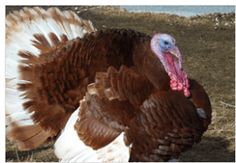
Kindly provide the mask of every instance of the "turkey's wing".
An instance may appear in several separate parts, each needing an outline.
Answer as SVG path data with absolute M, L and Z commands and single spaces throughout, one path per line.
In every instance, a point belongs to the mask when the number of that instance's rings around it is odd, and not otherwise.
M 136 117 L 130 124 L 129 130 L 126 131 L 127 140 L 132 144 L 131 155 L 131 161 L 166 161 L 172 158 L 178 158 L 179 154 L 190 147 L 196 142 L 200 139 L 202 133 L 201 124 L 200 120 L 192 103 L 180 93 L 176 92 L 167 92 L 166 91 L 153 93 L 148 99 L 146 99 L 143 103 Z

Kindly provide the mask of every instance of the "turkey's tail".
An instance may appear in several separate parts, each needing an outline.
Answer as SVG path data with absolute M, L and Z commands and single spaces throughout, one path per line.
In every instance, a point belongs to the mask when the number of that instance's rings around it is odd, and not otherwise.
M 24 109 L 22 105 L 25 101 L 25 99 L 21 98 L 20 99 L 21 95 L 20 93 L 15 87 L 11 87 L 10 83 L 15 81 L 14 80 L 10 81 L 7 81 L 6 94 L 6 133 L 7 137 L 10 141 L 14 141 L 20 150 L 29 150 L 34 148 L 40 145 L 45 142 L 48 138 L 49 137 L 53 134 L 49 131 L 44 130 L 40 125 L 32 121 L 31 115 L 34 113 L 31 113 Z
M 65 11 L 63 12 L 56 8 L 50 8 L 46 10 L 36 7 L 34 8 L 24 8 L 23 10 L 11 12 L 6 18 L 6 78 L 9 79 L 15 78 L 20 79 L 20 75 L 18 71 L 18 67 L 19 63 L 24 64 L 21 60 L 22 59 L 18 52 L 26 51 L 32 54 L 37 57 L 44 52 L 55 46 L 55 42 L 62 42 L 66 40 L 71 40 L 78 37 L 81 38 L 87 33 L 93 32 L 95 30 L 91 22 L 80 18 L 72 11 Z M 44 44 L 39 44 L 41 40 L 39 40 L 38 35 L 42 35 L 45 37 L 43 41 Z
M 56 8 L 50 8 L 46 10 L 36 7 L 34 8 L 25 8 L 19 11 L 15 11 L 6 16 L 6 79 L 6 128 L 7 126 L 6 132 L 8 139 L 16 142 L 20 150 L 30 150 L 44 143 L 49 138 L 55 136 L 57 132 L 45 128 L 40 124 L 43 120 L 43 116 L 39 121 L 35 115 L 35 112 L 39 112 L 44 108 L 32 109 L 33 103 L 22 86 L 32 86 L 36 85 L 40 87 L 40 84 L 28 77 L 34 75 L 25 73 L 23 78 L 20 68 L 28 69 L 32 68 L 32 64 L 45 64 L 42 58 L 44 54 L 51 50 L 59 47 L 68 41 L 77 37 L 82 38 L 87 33 L 95 31 L 94 27 L 90 21 L 83 20 L 71 11 L 61 11 Z M 65 115 L 65 122 L 68 117 Z M 35 86 L 33 91 L 37 90 Z M 52 110 L 48 110 L 48 112 L 53 112 Z M 50 55 L 49 57 L 46 59 L 50 59 Z

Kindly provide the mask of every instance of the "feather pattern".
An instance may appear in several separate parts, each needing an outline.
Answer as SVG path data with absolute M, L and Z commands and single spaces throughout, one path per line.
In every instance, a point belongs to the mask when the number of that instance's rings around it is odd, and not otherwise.
M 78 108 L 71 116 L 61 134 L 57 140 L 54 146 L 56 156 L 59 158 L 60 162 L 128 162 L 129 158 L 129 147 L 127 147 L 124 143 L 124 133 L 122 133 L 116 138 L 108 145 L 95 151 L 94 149 L 89 146 L 85 145 L 83 141 L 79 138 L 75 129 L 74 130 L 74 125 L 78 119 L 78 115 L 81 110 Z
M 36 147 L 45 142 L 50 137 L 54 137 L 63 126 L 69 115 L 65 115 L 64 111 L 60 106 L 56 105 L 49 106 L 44 109 L 51 110 L 50 107 L 54 108 L 51 115 L 63 120 L 62 125 L 53 130 L 53 129 L 44 128 L 42 124 L 45 120 L 44 115 L 45 117 L 46 112 L 41 112 L 41 118 L 38 114 L 38 109 L 44 108 L 45 104 L 50 105 L 47 101 L 48 97 L 44 93 L 41 87 L 42 83 L 40 83 L 43 76 L 40 76 L 42 65 L 51 61 L 55 55 L 51 55 L 50 51 L 55 51 L 68 41 L 68 37 L 72 39 L 79 37 L 83 37 L 85 33 L 91 32 L 95 30 L 91 23 L 81 19 L 72 12 L 63 12 L 55 8 L 49 8 L 47 11 L 41 8 L 36 7 L 32 8 L 25 8 L 19 11 L 15 11 L 6 17 L 6 97 L 6 108 L 7 134 L 8 138 L 15 141 L 19 144 L 19 148 L 23 150 L 28 150 Z M 46 102 L 42 99 L 46 96 Z M 33 101 L 34 97 L 38 100 Z M 38 76 L 34 74 L 39 72 Z M 57 95 L 58 99 L 62 97 Z M 72 31 L 76 31 L 73 34 Z M 32 136 L 33 133 L 36 136 Z
M 87 88 L 87 92 L 80 104 L 81 111 L 76 122 L 75 127 L 79 136 L 84 143 L 91 147 L 98 149 L 109 144 L 104 140 L 114 140 L 116 136 L 109 134 L 111 128 L 117 131 L 125 133 L 125 141 L 128 146 L 132 144 L 130 157 L 129 161 L 167 161 L 173 159 L 178 159 L 180 153 L 192 147 L 194 143 L 199 142 L 204 131 L 204 125 L 210 118 L 201 120 L 201 117 L 199 117 L 195 105 L 200 106 L 200 105 L 187 99 L 180 92 L 168 91 L 159 91 L 154 88 L 145 76 L 140 75 L 138 71 L 132 67 L 121 66 L 119 72 L 113 67 L 108 68 L 107 73 L 103 72 L 96 73 L 95 78 L 95 83 L 89 84 Z M 192 86 L 191 92 L 195 100 L 195 94 L 201 92 L 201 95 L 205 95 L 205 91 L 201 87 L 196 81 L 190 79 Z M 99 129 L 100 122 L 110 127 L 104 130 Z M 204 108 L 210 110 L 209 100 L 205 100 Z M 138 78 L 140 82 L 135 85 Z M 96 122 L 92 121 L 96 118 Z M 96 134 L 104 136 L 100 137 Z M 132 87 L 136 88 L 137 90 L 133 89 Z M 139 83 L 141 88 L 139 89 Z
M 173 92 L 159 92 L 157 93 L 153 93 L 141 106 L 137 118 L 132 121 L 130 125 L 130 128 L 127 133 L 127 139 L 133 143 L 131 157 L 131 161 L 168 161 L 169 159 L 178 158 L 179 154 L 192 146 L 194 142 L 198 142 L 202 133 L 200 120 L 195 111 L 192 103 L 185 98 L 181 95 L 177 93 Z M 143 126 L 141 127 L 135 127 L 137 126 Z M 143 155 L 144 152 L 147 155 Z

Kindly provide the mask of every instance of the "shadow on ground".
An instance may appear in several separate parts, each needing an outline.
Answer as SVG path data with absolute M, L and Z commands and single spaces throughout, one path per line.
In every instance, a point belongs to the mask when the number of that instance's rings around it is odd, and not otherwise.
M 181 156 L 180 161 L 193 161 L 214 162 L 234 162 L 235 160 L 235 152 L 233 151 L 229 151 L 228 149 L 230 141 L 224 138 L 220 137 L 212 137 L 208 136 L 210 137 L 203 137 L 201 142 L 197 144 L 195 144 L 193 148 L 188 151 Z

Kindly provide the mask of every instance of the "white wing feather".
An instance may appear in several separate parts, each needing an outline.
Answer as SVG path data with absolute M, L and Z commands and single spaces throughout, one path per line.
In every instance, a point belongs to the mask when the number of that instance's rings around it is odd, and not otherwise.
M 54 146 L 56 155 L 60 160 L 62 162 L 128 162 L 129 158 L 129 149 L 124 143 L 123 137 L 123 133 L 118 136 L 115 140 L 106 146 L 98 150 L 94 150 L 90 147 L 85 145 L 82 140 L 80 140 L 74 128 L 74 124 L 75 124 L 78 117 L 79 107 L 71 116 L 66 125 L 60 136 L 57 140 Z

